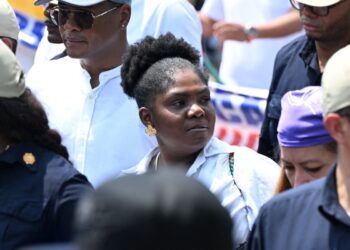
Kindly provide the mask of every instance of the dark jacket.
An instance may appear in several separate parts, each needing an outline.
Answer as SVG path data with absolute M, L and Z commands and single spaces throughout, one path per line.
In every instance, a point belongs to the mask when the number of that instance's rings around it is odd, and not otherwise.
M 62 157 L 50 151 L 40 147 L 32 143 L 22 143 L 8 149 L 0 155 L 0 250 L 6 250 L 15 249 L 21 246 L 40 243 L 51 242 L 62 242 L 70 240 L 71 236 L 71 226 L 76 203 L 83 193 L 92 189 L 90 184 L 85 177 L 72 167 L 70 163 Z
M 279 153 L 276 154 L 276 150 L 278 146 L 277 135 L 277 127 L 281 112 L 281 98 L 286 92 L 299 89 L 311 85 L 320 85 L 322 76 L 319 68 L 315 45 L 314 41 L 309 40 L 305 35 L 300 37 L 283 47 L 278 53 L 276 57 L 272 81 L 269 92 L 265 114 L 260 134 L 258 152 L 271 158 L 277 162 L 279 159 Z
M 294 250 L 298 249 L 303 250 L 346 250 L 350 249 L 350 218 L 346 213 L 339 203 L 336 189 L 335 170 L 335 166 L 327 177 L 285 192 L 275 197 L 263 206 L 250 234 L 247 249 L 252 250 Z

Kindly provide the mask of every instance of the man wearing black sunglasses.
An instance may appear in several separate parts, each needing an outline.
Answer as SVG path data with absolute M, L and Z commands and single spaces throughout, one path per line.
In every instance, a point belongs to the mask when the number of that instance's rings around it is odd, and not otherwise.
M 43 37 L 40 42 L 37 49 L 35 54 L 34 63 L 40 63 L 45 62 L 49 60 L 53 60 L 58 59 L 62 57 L 67 56 L 65 48 L 60 34 L 58 25 L 54 23 L 53 18 L 52 20 L 51 14 L 52 10 L 56 9 L 58 5 L 58 0 L 36 0 L 33 4 L 37 6 L 41 5 L 44 6 L 44 11 L 43 13 L 45 17 L 44 23 L 46 27 Z
M 293 7 L 299 11 L 302 24 L 305 31 L 305 34 L 282 48 L 276 56 L 272 82 L 270 88 L 265 114 L 265 118 L 261 129 L 258 152 L 263 154 L 277 161 L 279 160 L 277 137 L 277 125 L 279 120 L 281 109 L 281 98 L 287 91 L 299 89 L 309 85 L 319 85 L 324 67 L 331 56 L 340 49 L 350 43 L 350 0 L 290 0 Z
M 122 170 L 134 166 L 156 143 L 154 139 L 147 136 L 136 112 L 137 108 L 135 101 L 128 99 L 120 85 L 120 68 L 122 61 L 122 57 L 128 45 L 126 36 L 127 28 L 131 13 L 131 0 L 59 0 L 57 9 L 51 11 L 52 20 L 58 24 L 63 41 L 67 51 L 68 57 L 52 61 L 32 68 L 27 77 L 27 83 L 45 107 L 52 127 L 58 130 L 62 134 L 63 142 L 70 154 L 70 159 L 78 170 L 85 174 L 93 185 L 97 186 L 109 178 L 117 177 Z

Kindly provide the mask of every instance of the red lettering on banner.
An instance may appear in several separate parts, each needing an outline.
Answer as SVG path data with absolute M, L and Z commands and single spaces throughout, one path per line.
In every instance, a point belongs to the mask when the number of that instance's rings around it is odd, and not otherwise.
M 220 125 L 217 125 L 215 130 L 215 134 L 217 138 L 226 142 L 232 145 L 235 145 L 246 146 L 255 150 L 257 149 L 259 134 L 257 131 L 247 130 L 228 127 Z

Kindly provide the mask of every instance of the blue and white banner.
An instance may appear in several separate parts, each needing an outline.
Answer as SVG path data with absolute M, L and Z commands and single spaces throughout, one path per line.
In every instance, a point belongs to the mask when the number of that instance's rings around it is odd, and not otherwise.
M 215 132 L 215 136 L 233 145 L 238 145 L 247 146 L 257 150 L 259 134 L 263 119 L 266 102 L 267 91 L 263 91 L 259 89 L 250 89 L 248 95 L 246 90 L 231 90 L 224 86 L 210 81 L 211 94 L 217 117 Z

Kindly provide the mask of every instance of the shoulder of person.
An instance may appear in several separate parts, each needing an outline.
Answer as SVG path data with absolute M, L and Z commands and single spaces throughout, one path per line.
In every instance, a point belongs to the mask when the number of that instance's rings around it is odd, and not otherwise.
M 252 163 L 261 165 L 261 167 L 265 167 L 264 166 L 271 168 L 275 170 L 279 170 L 280 166 L 279 168 L 278 164 L 271 159 L 261 154 L 250 148 L 243 146 L 239 147 L 236 147 L 236 153 L 238 158 L 239 156 L 242 160 L 246 160 L 248 164 L 250 162 Z
M 292 58 L 292 57 L 297 55 L 298 56 L 301 49 L 305 46 L 308 41 L 307 37 L 304 34 L 296 38 L 282 47 L 278 52 L 276 56 L 276 61 L 278 60 Z
M 78 59 L 74 59 L 67 56 L 62 58 L 55 60 L 48 61 L 44 63 L 40 63 L 34 64 L 30 70 L 28 72 L 26 76 L 26 83 L 28 87 L 36 86 L 40 84 L 40 82 L 45 81 L 45 84 L 51 78 L 55 78 L 60 75 L 63 74 L 68 73 L 64 71 L 67 69 L 71 69 L 73 65 L 77 64 L 78 62 L 80 66 L 80 62 Z
M 270 200 L 262 207 L 262 211 L 267 210 L 273 217 L 276 212 L 276 216 L 281 213 L 285 214 L 289 211 L 294 211 L 298 214 L 298 209 L 307 209 L 309 203 L 310 204 L 315 206 L 319 203 L 316 202 L 321 198 L 322 189 L 325 184 L 326 177 L 322 178 L 302 185 L 296 188 L 290 189 L 279 194 L 275 196 Z

